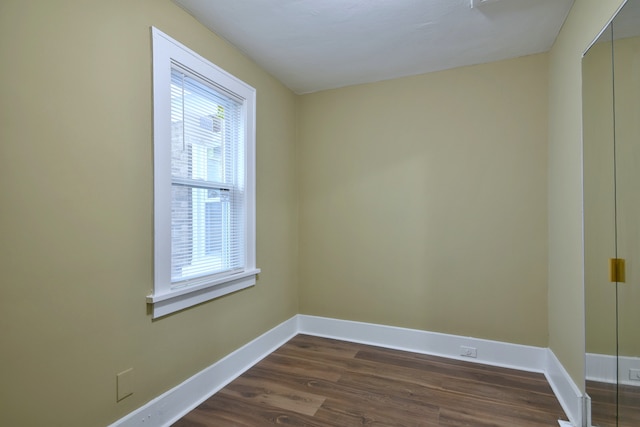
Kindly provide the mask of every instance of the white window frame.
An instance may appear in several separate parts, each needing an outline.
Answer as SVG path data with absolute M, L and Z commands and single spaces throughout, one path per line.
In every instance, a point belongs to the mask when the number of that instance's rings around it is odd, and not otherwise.
M 254 285 L 259 270 L 256 266 L 255 243 L 255 129 L 256 90 L 152 26 L 153 61 L 154 179 L 154 292 L 147 296 L 147 303 L 151 305 L 154 319 Z M 205 281 L 199 280 L 191 285 L 176 287 L 171 284 L 171 190 L 172 186 L 171 165 L 171 74 L 172 64 L 177 64 L 210 82 L 219 90 L 241 100 L 243 105 L 244 155 L 245 167 L 244 186 L 245 225 L 244 239 L 244 266 L 241 271 L 235 271 L 229 274 L 213 275 Z

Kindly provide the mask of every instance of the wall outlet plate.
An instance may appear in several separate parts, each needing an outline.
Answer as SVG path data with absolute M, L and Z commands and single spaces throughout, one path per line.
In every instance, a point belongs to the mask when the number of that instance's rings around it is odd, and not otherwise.
M 470 7 L 473 8 L 489 3 L 492 3 L 499 0 L 470 0 Z
M 120 401 L 129 396 L 133 394 L 134 387 L 133 374 L 133 367 L 126 370 L 117 374 L 116 378 L 117 388 L 117 401 Z
M 473 347 L 464 346 L 460 346 L 460 355 L 466 357 L 477 358 L 477 349 Z

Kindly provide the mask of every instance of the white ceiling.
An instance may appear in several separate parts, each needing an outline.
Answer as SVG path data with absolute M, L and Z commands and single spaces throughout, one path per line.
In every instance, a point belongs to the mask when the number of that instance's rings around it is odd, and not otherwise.
M 488 62 L 543 52 L 550 49 L 574 0 L 474 0 L 477 5 L 472 8 L 469 0 L 173 0 L 206 26 L 241 50 L 292 90 L 299 94 Z

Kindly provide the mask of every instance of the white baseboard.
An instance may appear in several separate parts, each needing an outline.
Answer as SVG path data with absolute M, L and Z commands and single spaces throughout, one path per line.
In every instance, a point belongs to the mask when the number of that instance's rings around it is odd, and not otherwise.
M 209 397 L 218 391 L 280 346 L 288 341 L 298 333 L 297 317 L 294 316 L 205 369 L 196 374 L 185 381 L 114 423 L 109 427 L 134 427 L 169 426 L 185 415 Z
M 344 340 L 395 349 L 439 356 L 455 359 L 534 372 L 544 372 L 546 349 L 542 348 L 474 338 L 382 325 L 303 315 L 298 315 L 300 333 Z M 477 349 L 477 358 L 460 356 L 460 346 L 471 347 Z
M 585 425 L 587 407 L 582 393 L 554 354 L 553 351 L 547 348 L 546 350 L 547 356 L 544 372 L 547 379 L 558 400 L 569 419 L 572 426 L 579 427 Z
M 582 426 L 582 411 L 583 403 L 581 394 L 558 360 L 549 349 L 488 340 L 381 325 L 304 315 L 297 315 L 279 325 L 158 397 L 114 423 L 110 427 L 130 427 L 169 426 L 283 344 L 299 333 L 343 340 L 479 363 L 528 371 L 544 373 L 574 426 Z M 477 358 L 460 356 L 460 346 L 472 347 L 477 350 Z
M 583 409 L 584 407 L 583 416 L 583 424 L 586 426 L 591 427 L 592 424 L 591 399 L 589 395 L 585 393 L 583 400 Z
M 613 384 L 617 383 L 625 385 L 640 387 L 640 380 L 631 380 L 629 372 L 632 369 L 640 370 L 640 358 L 623 356 L 618 357 L 610 355 L 587 353 L 586 358 L 586 376 L 587 380 L 609 383 Z

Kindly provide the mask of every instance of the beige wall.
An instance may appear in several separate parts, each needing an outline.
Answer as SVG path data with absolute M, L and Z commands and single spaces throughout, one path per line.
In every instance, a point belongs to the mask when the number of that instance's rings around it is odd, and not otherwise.
M 549 80 L 549 189 L 548 193 L 549 219 L 549 288 L 548 293 L 549 345 L 576 383 L 583 388 L 585 343 L 584 332 L 584 279 L 582 211 L 583 207 L 582 186 L 582 126 L 581 113 L 582 109 L 581 62 L 582 54 L 620 5 L 623 0 L 576 0 L 574 5 L 550 53 Z
M 52 1 L 0 1 L 0 269 L 2 276 L 0 290 L 0 391 L 0 426 L 102 426 L 116 420 L 297 313 L 297 200 L 295 184 L 295 96 L 236 50 L 217 37 L 168 0 Z M 152 24 L 258 89 L 257 141 L 257 261 L 262 270 L 257 286 L 154 322 L 146 312 L 145 297 L 152 291 L 152 121 L 150 28 Z M 132 367 L 135 373 L 135 394 L 116 404 L 116 373 Z
M 523 58 L 301 96 L 299 116 L 300 250 L 300 309 L 302 313 L 421 329 L 546 347 L 547 343 L 547 252 L 546 161 L 547 111 L 547 56 L 543 54 Z

